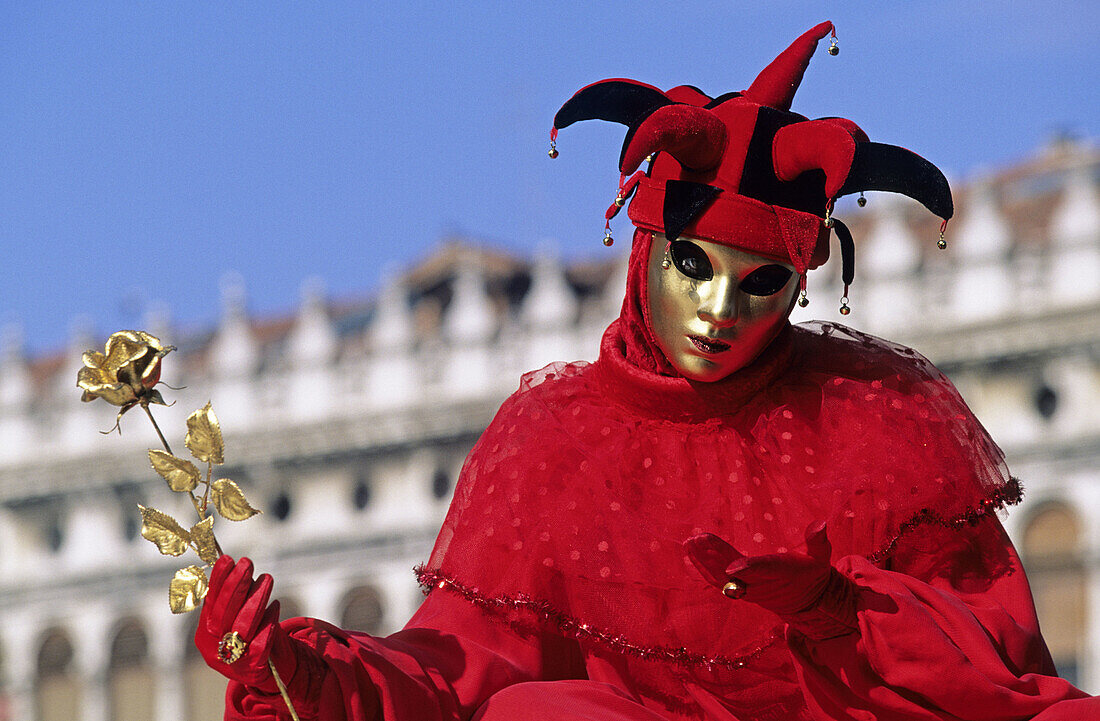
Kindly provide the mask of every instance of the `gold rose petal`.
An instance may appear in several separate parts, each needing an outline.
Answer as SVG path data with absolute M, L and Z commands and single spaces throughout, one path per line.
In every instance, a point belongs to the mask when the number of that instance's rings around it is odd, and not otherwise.
M 147 352 L 148 346 L 142 342 L 126 337 L 126 331 L 111 334 L 106 344 L 106 360 L 104 367 L 109 370 L 116 372 L 139 358 Z
M 85 367 L 93 369 L 97 369 L 102 368 L 106 360 L 106 356 L 103 354 L 93 350 L 86 350 L 82 356 L 82 361 Z
M 121 406 L 134 401 L 136 397 L 132 388 L 127 385 L 103 378 L 101 373 L 95 369 L 82 367 L 78 373 L 77 386 L 85 391 L 81 398 L 86 401 L 101 398 L 113 405 Z
M 114 375 L 105 371 L 99 367 L 84 366 L 78 370 L 77 381 L 77 386 L 86 389 L 117 383 Z
M 230 479 L 217 479 L 211 486 L 211 496 L 217 512 L 225 518 L 234 521 L 242 521 L 261 512 L 249 504 L 240 488 Z
M 185 444 L 195 458 L 202 462 L 220 464 L 224 463 L 224 444 L 220 424 L 209 402 L 204 407 L 191 414 L 187 420 L 188 430 L 185 439 Z
M 124 330 L 116 333 L 115 335 L 122 337 L 133 342 L 148 346 L 158 351 L 164 348 L 159 338 L 143 331 L 133 330 Z
M 211 516 L 196 524 L 190 529 L 190 533 L 193 546 L 201 559 L 208 564 L 214 564 L 220 556 L 213 530 L 214 517 Z
M 106 386 L 95 392 L 99 396 L 113 405 L 120 406 L 126 406 L 136 401 L 136 395 L 130 386 L 115 384 L 110 386 Z
M 170 489 L 176 492 L 188 492 L 194 490 L 201 479 L 201 474 L 198 468 L 188 460 L 179 458 L 162 450 L 150 449 L 148 455 L 152 467 L 160 476 L 166 480 Z
M 158 510 L 144 507 L 139 505 L 143 521 L 141 531 L 142 537 L 154 543 L 163 555 L 179 556 L 185 552 L 190 541 L 190 534 L 172 517 Z
M 169 589 L 169 605 L 172 613 L 177 614 L 187 613 L 194 610 L 205 596 L 208 589 L 208 580 L 203 569 L 194 565 L 178 570 L 170 584 Z

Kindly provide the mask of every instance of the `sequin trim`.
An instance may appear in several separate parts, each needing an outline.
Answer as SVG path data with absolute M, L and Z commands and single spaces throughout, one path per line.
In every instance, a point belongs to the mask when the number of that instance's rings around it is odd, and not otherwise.
M 522 594 L 489 597 L 441 572 L 418 565 L 414 570 L 424 593 L 428 594 L 433 589 L 445 590 L 458 594 L 468 602 L 492 615 L 498 616 L 514 610 L 525 611 L 556 628 L 564 635 L 579 641 L 591 641 L 622 653 L 647 660 L 675 663 L 684 666 L 703 666 L 709 670 L 715 667 L 742 668 L 781 640 L 782 634 L 773 631 L 753 650 L 737 656 L 716 655 L 711 657 L 681 648 L 639 645 L 620 635 L 599 629 L 561 612 L 547 602 Z M 950 519 L 944 518 L 931 509 L 923 509 L 899 527 L 899 532 L 878 551 L 865 557 L 874 564 L 880 562 L 893 552 L 904 535 L 921 525 L 932 524 L 955 528 L 976 524 L 983 518 L 1008 505 L 1018 504 L 1024 495 L 1020 480 L 1012 476 L 1007 483 L 981 502 L 979 506 Z
M 487 597 L 442 573 L 419 566 L 414 569 L 425 595 L 433 589 L 447 590 L 459 594 L 467 601 L 493 615 L 497 615 L 514 610 L 526 611 L 545 623 L 549 623 L 566 636 L 579 641 L 591 641 L 625 654 L 648 660 L 674 663 L 684 666 L 742 668 L 751 660 L 760 655 L 782 638 L 781 634 L 773 632 L 758 646 L 748 653 L 735 656 L 718 655 L 710 656 L 691 652 L 684 648 L 674 648 L 636 644 L 623 636 L 595 628 L 555 609 L 551 604 L 522 594 L 511 596 Z
M 878 551 L 865 557 L 873 563 L 879 563 L 893 553 L 901 539 L 909 532 L 922 525 L 936 525 L 957 529 L 969 525 L 975 525 L 985 517 L 1007 506 L 1019 504 L 1023 497 L 1023 488 L 1019 478 L 1011 477 L 1006 483 L 980 502 L 979 506 L 952 518 L 945 518 L 935 511 L 925 508 L 900 525 L 898 533 L 894 536 Z

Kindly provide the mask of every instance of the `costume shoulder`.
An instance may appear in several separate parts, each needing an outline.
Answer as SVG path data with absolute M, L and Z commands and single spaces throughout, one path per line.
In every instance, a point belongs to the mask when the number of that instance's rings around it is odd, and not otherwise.
M 537 370 L 529 371 L 521 376 L 518 388 L 504 401 L 487 430 L 486 435 L 494 434 L 503 428 L 509 436 L 513 434 L 512 426 L 521 426 L 528 432 L 550 430 L 560 421 L 559 414 L 578 402 L 597 402 L 598 389 L 592 377 L 591 364 L 583 360 L 570 363 L 556 362 Z
M 819 441 L 814 456 L 836 470 L 830 482 L 844 488 L 842 508 L 835 509 L 831 531 L 846 527 L 854 548 L 875 561 L 890 555 L 895 542 L 909 530 L 922 526 L 963 527 L 1020 498 L 1020 484 L 1010 476 L 1002 452 L 945 375 L 917 351 L 835 323 L 815 322 L 795 326 L 796 359 L 783 385 L 798 389 L 779 399 L 788 406 L 800 404 L 795 417 L 803 420 L 802 436 L 815 435 Z M 866 536 L 865 518 L 888 519 L 889 532 Z
M 530 476 L 533 469 L 543 471 L 566 454 L 582 453 L 591 440 L 586 434 L 583 423 L 577 423 L 572 409 L 602 405 L 591 372 L 591 365 L 585 362 L 563 363 L 559 362 L 525 374 L 521 377 L 518 389 L 506 399 L 467 457 L 458 480 L 452 505 L 452 513 L 465 507 L 470 497 L 489 489 L 500 490 Z
M 888 372 L 908 376 L 911 381 L 926 380 L 944 384 L 954 390 L 948 378 L 931 362 L 916 350 L 834 322 L 811 321 L 794 326 L 794 342 L 804 364 L 844 377 L 874 379 L 875 375 L 882 376 Z

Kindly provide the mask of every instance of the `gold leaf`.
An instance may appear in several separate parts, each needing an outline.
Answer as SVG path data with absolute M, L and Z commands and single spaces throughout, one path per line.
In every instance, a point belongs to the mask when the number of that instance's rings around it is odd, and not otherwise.
M 196 524 L 190 529 L 191 541 L 200 558 L 208 564 L 213 564 L 218 560 L 219 554 L 213 530 L 214 517 L 211 516 Z
M 177 492 L 188 492 L 195 489 L 201 478 L 201 474 L 197 467 L 188 460 L 179 458 L 164 451 L 153 449 L 149 449 L 148 456 L 153 468 L 160 476 L 166 480 L 171 490 Z
M 239 487 L 230 479 L 218 479 L 211 485 L 211 496 L 217 512 L 228 520 L 237 521 L 242 521 L 260 512 L 249 504 Z
M 147 508 L 139 505 L 143 521 L 141 531 L 142 537 L 154 543 L 160 552 L 165 555 L 178 556 L 184 553 L 190 540 L 190 534 L 172 517 L 155 509 Z
M 220 425 L 209 401 L 204 407 L 191 414 L 187 420 L 188 430 L 185 439 L 185 444 L 195 458 L 202 462 L 220 464 L 224 462 L 224 447 Z
M 186 613 L 194 610 L 205 596 L 208 589 L 208 581 L 205 573 L 202 568 L 192 565 L 178 571 L 171 582 L 169 588 L 169 603 L 172 613 L 177 614 Z

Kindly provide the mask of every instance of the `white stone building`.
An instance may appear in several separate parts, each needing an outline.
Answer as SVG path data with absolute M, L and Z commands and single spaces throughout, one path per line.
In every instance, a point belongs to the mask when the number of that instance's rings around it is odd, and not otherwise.
M 464 456 L 522 372 L 556 360 L 595 357 L 603 327 L 617 314 L 625 286 L 625 260 L 618 245 L 600 262 L 564 267 L 548 250 L 532 261 L 456 241 L 404 274 L 394 274 L 378 297 L 362 303 L 329 304 L 313 286 L 305 290 L 296 318 L 250 318 L 240 281 L 226 281 L 222 322 L 205 333 L 177 335 L 163 315 L 148 318 L 146 329 L 180 348 L 165 361 L 174 407 L 156 411 L 169 440 L 181 445 L 185 416 L 211 398 L 226 430 L 227 476 L 237 480 L 264 515 L 240 525 L 222 522 L 217 530 L 224 547 L 274 575 L 285 615 L 310 615 L 383 634 L 401 627 L 421 598 L 410 569 L 426 558 Z M 1100 157 L 1092 146 L 1064 141 L 1007 171 L 992 173 L 956 190 L 957 216 L 948 230 L 949 252 L 936 251 L 936 220 L 910 202 L 873 194 L 866 209 L 840 208 L 857 239 L 857 272 L 848 324 L 917 347 L 949 374 L 1007 454 L 1027 490 L 1026 502 L 1011 512 L 1006 524 L 1025 557 L 1049 642 L 1063 673 L 1093 692 L 1100 692 L 1100 526 L 1089 521 L 1100 502 Z M 74 382 L 82 351 L 103 342 L 78 329 L 67 351 L 52 357 L 25 359 L 15 330 L 0 340 L 0 721 L 219 719 L 223 682 L 204 667 L 188 640 L 198 614 L 178 618 L 167 613 L 166 585 L 179 564 L 139 538 L 138 501 L 187 517 L 144 460 L 157 440 L 137 411 L 125 419 L 123 436 L 102 437 L 95 431 L 112 426 L 114 408 L 80 404 Z M 796 316 L 839 319 L 837 268 L 810 276 L 811 305 Z

